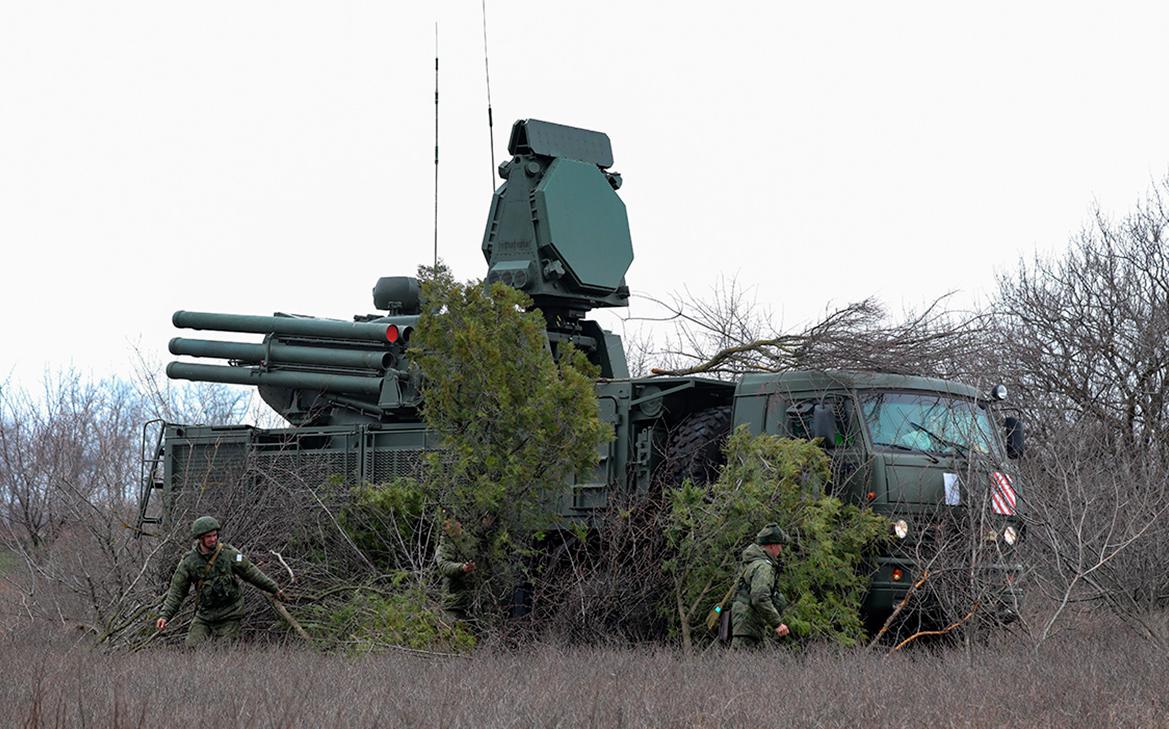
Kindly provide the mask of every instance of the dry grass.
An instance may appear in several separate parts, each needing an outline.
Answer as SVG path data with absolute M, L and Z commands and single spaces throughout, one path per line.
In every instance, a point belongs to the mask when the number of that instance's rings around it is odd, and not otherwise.
M 11 551 L 0 547 L 0 577 L 6 576 L 17 570 L 20 564 L 19 557 Z
M 0 725 L 34 727 L 81 726 L 127 727 L 190 726 L 209 721 L 218 729 L 237 727 L 842 727 L 1169 727 L 1169 662 L 1149 644 L 1121 634 L 1044 645 L 1037 655 L 1017 643 L 975 651 L 923 651 L 887 659 L 870 652 L 732 655 L 721 651 L 690 658 L 669 650 L 559 650 L 551 648 L 443 659 L 401 654 L 347 657 L 287 648 L 259 648 L 193 653 L 167 649 L 111 655 L 25 636 L 0 642 L 0 706 L 6 707 Z

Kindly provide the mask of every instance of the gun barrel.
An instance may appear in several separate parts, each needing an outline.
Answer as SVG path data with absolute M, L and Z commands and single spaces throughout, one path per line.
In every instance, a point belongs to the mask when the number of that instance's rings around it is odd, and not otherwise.
M 392 325 L 385 323 L 361 322 L 349 322 L 337 320 L 274 316 L 239 315 L 204 312 L 180 311 L 173 313 L 172 323 L 177 328 L 263 334 L 269 333 L 379 342 L 395 341 L 397 337 L 397 327 L 391 340 L 387 335 L 387 330 Z
M 325 392 L 359 394 L 380 396 L 383 381 L 382 377 L 373 377 L 279 370 L 275 371 L 264 371 L 254 368 L 170 362 L 166 369 L 167 377 L 174 379 L 257 386 L 261 385 L 318 390 Z
M 264 344 L 213 341 L 197 339 L 173 338 L 169 344 L 169 351 L 175 355 L 228 359 L 257 364 L 264 361 L 298 364 L 368 369 L 384 371 L 393 363 L 393 356 L 388 352 L 380 351 L 287 345 L 273 342 Z

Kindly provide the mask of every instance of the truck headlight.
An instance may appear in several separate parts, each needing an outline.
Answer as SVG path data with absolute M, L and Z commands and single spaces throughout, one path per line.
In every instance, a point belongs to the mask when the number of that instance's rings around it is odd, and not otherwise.
M 909 525 L 907 521 L 903 519 L 898 519 L 893 526 L 893 531 L 898 539 L 905 539 L 909 533 Z
M 1003 539 L 1008 545 L 1012 546 L 1018 541 L 1018 530 L 1013 526 L 1007 526 L 1003 533 Z

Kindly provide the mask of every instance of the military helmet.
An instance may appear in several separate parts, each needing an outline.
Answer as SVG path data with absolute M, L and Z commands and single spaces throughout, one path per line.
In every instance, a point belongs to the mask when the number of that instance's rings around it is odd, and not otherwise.
M 199 516 L 194 520 L 191 526 L 191 538 L 197 539 L 210 532 L 219 530 L 220 526 L 217 520 L 210 516 Z
M 785 531 L 777 524 L 773 522 L 764 526 L 757 535 L 755 540 L 757 544 L 761 545 L 776 544 L 787 544 L 791 541 Z

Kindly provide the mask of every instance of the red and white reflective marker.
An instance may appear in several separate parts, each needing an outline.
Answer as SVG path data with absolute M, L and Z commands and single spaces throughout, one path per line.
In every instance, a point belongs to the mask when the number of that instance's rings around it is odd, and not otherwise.
M 1017 496 L 1010 479 L 1007 475 L 1001 472 L 993 472 L 992 477 L 992 508 L 995 513 L 1001 515 L 1012 515 L 1016 514 Z

